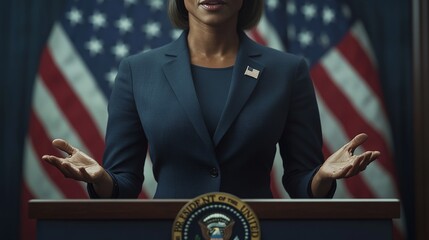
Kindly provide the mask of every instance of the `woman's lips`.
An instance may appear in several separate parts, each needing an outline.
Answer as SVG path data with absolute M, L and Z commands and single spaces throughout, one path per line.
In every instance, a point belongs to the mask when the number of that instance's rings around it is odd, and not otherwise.
M 206 10 L 211 11 L 215 11 L 221 9 L 226 3 L 225 1 L 219 0 L 204 0 L 206 1 L 201 1 L 199 4 Z

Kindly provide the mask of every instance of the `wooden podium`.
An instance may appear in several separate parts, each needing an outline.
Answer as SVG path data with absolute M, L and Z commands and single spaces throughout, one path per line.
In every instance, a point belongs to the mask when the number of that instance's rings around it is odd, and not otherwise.
M 172 224 L 181 207 L 186 204 L 188 200 L 30 200 L 29 205 L 29 217 L 37 220 L 37 240 L 43 240 L 60 239 L 64 240 L 129 239 L 154 240 L 167 240 L 171 239 Z M 400 216 L 400 202 L 395 199 L 363 199 L 341 200 L 249 200 L 243 199 L 257 215 L 260 220 L 262 240 L 326 239 L 371 240 L 392 239 L 392 219 Z

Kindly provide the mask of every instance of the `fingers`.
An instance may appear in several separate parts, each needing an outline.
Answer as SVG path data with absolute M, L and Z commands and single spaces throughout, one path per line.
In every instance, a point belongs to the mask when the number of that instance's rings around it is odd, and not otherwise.
M 77 149 L 75 148 L 66 141 L 62 139 L 55 139 L 52 141 L 52 145 L 60 150 L 65 152 L 66 153 L 70 155 L 73 155 L 76 151 L 77 153 Z
M 351 157 L 355 159 L 352 160 L 351 166 L 352 166 L 344 177 L 348 178 L 356 175 L 365 170 L 369 164 L 375 160 L 380 156 L 380 152 L 376 151 L 368 151 L 357 156 L 355 156 Z
M 358 173 L 366 168 L 368 164 L 365 163 L 371 154 L 370 154 L 365 153 L 358 156 L 354 156 L 355 159 L 354 160 L 352 164 L 352 168 L 348 172 L 346 177 L 349 177 L 357 175 Z
M 365 133 L 361 133 L 356 136 L 348 143 L 344 146 L 348 152 L 352 155 L 357 147 L 364 143 L 368 137 Z
M 66 141 L 61 139 L 56 139 L 52 141 L 52 145 L 56 148 L 64 152 L 70 156 L 63 158 L 51 155 L 45 155 L 41 158 L 58 169 L 66 178 L 71 178 L 75 180 L 88 182 L 93 180 L 90 174 L 89 174 L 85 168 L 97 162 L 85 154 L 81 152 L 76 148 L 75 148 Z
M 65 161 L 61 158 L 59 158 L 55 156 L 50 156 L 46 155 L 41 158 L 50 164 L 54 166 L 62 172 L 65 177 L 69 177 L 70 175 L 70 174 L 66 169 L 63 164 Z
M 58 168 L 60 168 L 62 164 L 63 160 L 62 159 L 55 156 L 45 155 L 41 157 L 43 158 L 42 159 L 49 163 L 50 164 Z
M 74 167 L 64 159 L 53 156 L 46 155 L 41 158 L 44 160 L 58 169 L 59 169 L 62 174 L 67 178 L 71 178 L 79 181 L 83 181 L 83 179 L 81 175 L 80 176 L 80 171 Z
M 362 159 L 359 165 L 359 172 L 365 170 L 368 165 L 373 161 L 377 159 L 380 155 L 380 152 L 376 151 L 371 151 L 363 154 L 363 161 Z

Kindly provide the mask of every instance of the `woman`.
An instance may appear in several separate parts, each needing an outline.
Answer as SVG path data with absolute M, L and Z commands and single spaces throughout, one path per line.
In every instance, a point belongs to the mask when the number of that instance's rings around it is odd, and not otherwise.
M 148 149 L 153 163 L 153 171 L 158 184 L 154 198 L 191 198 L 203 193 L 217 191 L 228 192 L 243 198 L 271 198 L 270 175 L 277 144 L 279 145 L 284 167 L 283 185 L 291 197 L 331 197 L 335 190 L 335 179 L 355 176 L 380 155 L 378 151 L 369 151 L 357 156 L 353 155 L 354 149 L 364 142 L 367 136 L 363 134 L 359 135 L 323 162 L 320 123 L 316 100 L 306 64 L 303 59 L 258 45 L 245 36 L 243 30 L 256 26 L 262 12 L 263 0 L 169 0 L 169 15 L 175 25 L 185 30 L 182 36 L 177 40 L 161 48 L 127 58 L 121 63 L 109 104 L 109 117 L 106 136 L 106 148 L 102 167 L 98 163 L 63 140 L 54 140 L 53 145 L 71 155 L 66 158 L 43 155 L 43 159 L 55 166 L 67 177 L 87 182 L 91 197 L 114 198 L 133 198 L 140 193 L 143 180 L 143 164 Z

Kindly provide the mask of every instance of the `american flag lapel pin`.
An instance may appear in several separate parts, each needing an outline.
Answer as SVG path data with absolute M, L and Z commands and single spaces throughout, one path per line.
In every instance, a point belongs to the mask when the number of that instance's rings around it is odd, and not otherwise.
M 247 67 L 244 74 L 245 75 L 249 76 L 255 79 L 259 79 L 258 78 L 260 71 L 256 69 L 254 69 L 249 66 L 247 66 Z

